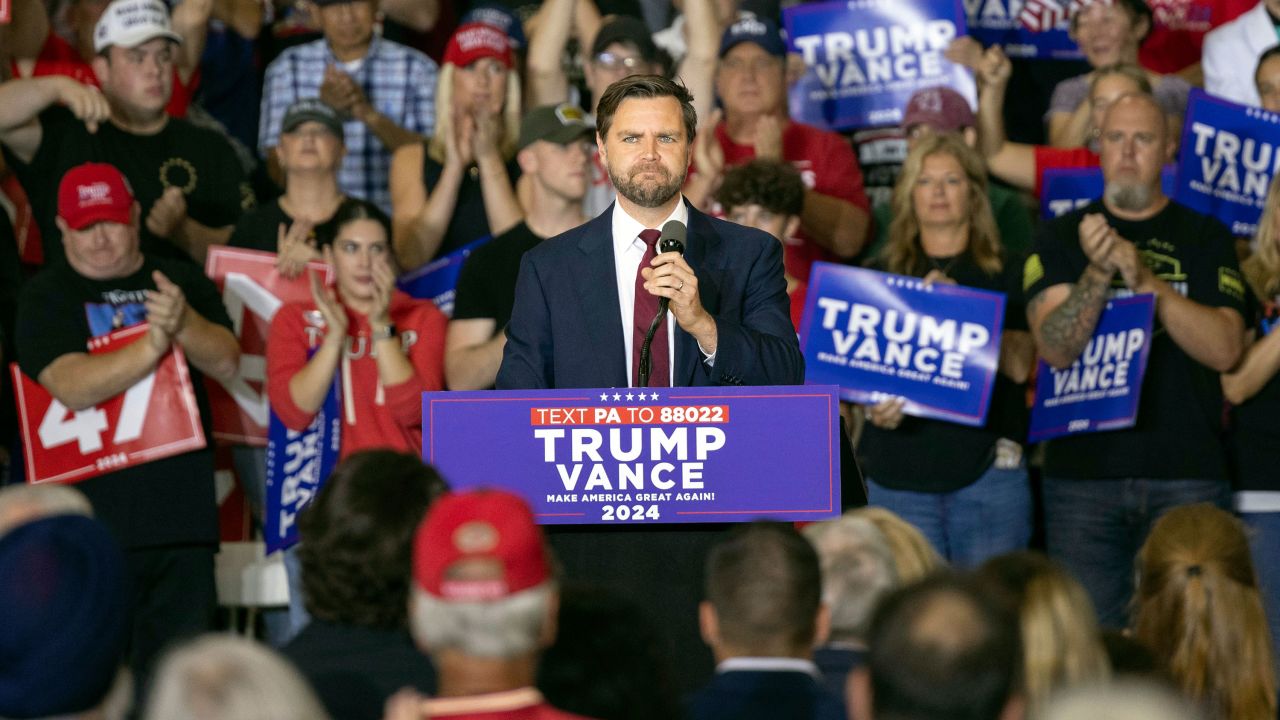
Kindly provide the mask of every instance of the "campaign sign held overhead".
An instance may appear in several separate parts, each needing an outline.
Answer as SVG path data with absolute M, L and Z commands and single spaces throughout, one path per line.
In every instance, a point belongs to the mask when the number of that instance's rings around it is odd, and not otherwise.
M 841 511 L 838 401 L 835 387 L 790 386 L 782 387 L 705 387 L 423 392 L 423 458 L 448 478 L 452 488 L 499 487 L 519 494 L 531 504 L 539 522 L 546 524 L 623 524 L 735 522 L 764 518 L 813 521 L 837 517 Z
M 1270 183 L 1280 165 L 1280 115 L 1257 108 L 1238 105 L 1193 89 L 1189 100 L 1178 161 L 1178 184 L 1175 199 L 1186 206 L 1221 220 L 1236 237 L 1255 235 Z
M 984 425 L 997 370 L 1006 297 L 1001 293 L 942 283 L 926 284 L 921 279 L 820 262 L 813 265 L 801 330 L 801 346 L 806 360 L 806 382 L 840 385 L 843 400 L 870 405 L 892 397 L 904 397 L 906 414 L 977 426 Z
M 967 16 L 970 34 L 985 46 L 1001 45 L 1005 53 L 1012 58 L 1068 60 L 1083 60 L 1083 54 L 1069 35 L 1068 15 L 1064 7 L 1069 0 L 963 0 Z M 1049 19 L 1051 26 L 1031 29 L 1023 21 L 1023 15 L 1028 5 L 1038 5 L 1049 11 L 1036 14 L 1037 17 Z M 1052 12 L 1056 5 L 1057 12 Z
M 798 5 L 783 11 L 790 50 L 801 55 L 807 68 L 804 77 L 790 88 L 789 100 L 792 119 L 828 129 L 897 125 L 909 98 L 920 89 L 942 85 L 952 87 L 976 107 L 975 83 L 970 71 L 945 59 L 944 52 L 953 39 L 966 33 L 965 17 L 961 0 L 852 0 Z
M 1069 367 L 1059 371 L 1040 359 L 1028 439 L 1035 442 L 1069 434 L 1104 431 L 1132 427 L 1136 421 L 1142 384 L 1150 349 L 1154 302 L 1153 295 L 1145 294 L 1109 300 L 1100 316 L 1094 333 L 1080 357 Z

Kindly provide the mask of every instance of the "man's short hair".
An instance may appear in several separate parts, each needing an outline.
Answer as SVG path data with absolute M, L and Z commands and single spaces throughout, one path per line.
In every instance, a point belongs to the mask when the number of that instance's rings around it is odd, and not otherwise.
M 899 584 L 891 547 L 880 530 L 868 519 L 853 515 L 845 515 L 830 521 L 815 523 L 804 528 L 803 535 L 814 545 L 821 563 L 824 601 L 831 611 L 832 639 L 864 642 L 874 609 L 881 597 Z
M 799 216 L 803 208 L 805 187 L 799 173 L 789 164 L 779 161 L 756 159 L 727 171 L 720 187 L 716 193 L 716 200 L 727 209 L 753 204 L 758 205 L 777 215 Z
M 1126 77 L 1134 82 L 1142 93 L 1153 94 L 1153 88 L 1145 70 L 1140 66 L 1134 63 L 1124 62 L 1117 62 L 1096 69 L 1093 73 L 1093 77 L 1089 85 L 1090 95 L 1101 80 L 1107 77 L 1117 75 Z
M 633 75 L 612 83 L 604 92 L 598 103 L 596 122 L 600 138 L 606 138 L 616 112 L 624 100 L 631 98 L 648 99 L 666 97 L 674 97 L 681 106 L 683 123 L 688 142 L 691 144 L 696 135 L 697 115 L 692 103 L 693 97 L 684 85 L 676 81 L 657 75 Z
M 42 518 L 61 515 L 79 515 L 87 517 L 93 517 L 92 505 L 84 494 L 69 485 L 47 484 L 18 484 L 0 487 L 0 536 L 22 524 Z
M 789 524 L 760 521 L 737 527 L 710 551 L 706 565 L 706 596 L 716 612 L 721 640 L 737 650 L 759 655 L 780 655 L 811 646 L 815 639 L 815 623 L 821 600 L 821 576 L 816 550 Z
M 384 629 L 405 628 L 412 559 L 412 538 L 429 505 L 448 488 L 438 473 L 414 455 L 386 450 L 371 450 L 353 454 L 338 465 L 319 494 L 299 519 L 300 544 L 298 553 L 302 566 L 302 583 L 306 607 L 313 616 L 329 622 Z
M 1016 670 L 1021 655 L 1016 619 L 968 580 L 951 574 L 939 574 L 891 593 L 875 612 L 868 639 L 874 717 L 898 720 L 997 720 L 1016 685 Z

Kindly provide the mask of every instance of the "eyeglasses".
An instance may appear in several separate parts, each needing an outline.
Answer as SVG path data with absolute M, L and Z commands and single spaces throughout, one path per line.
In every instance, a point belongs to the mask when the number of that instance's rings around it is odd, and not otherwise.
M 645 63 L 644 59 L 636 57 L 625 57 L 609 52 L 601 52 L 594 57 L 594 62 L 605 70 L 614 70 L 625 69 L 629 71 L 641 69 L 641 66 Z
M 740 73 L 763 74 L 780 67 L 781 63 L 778 58 L 770 57 L 761 57 L 748 60 L 737 58 L 733 58 L 721 61 L 720 66 L 723 70 L 732 73 Z

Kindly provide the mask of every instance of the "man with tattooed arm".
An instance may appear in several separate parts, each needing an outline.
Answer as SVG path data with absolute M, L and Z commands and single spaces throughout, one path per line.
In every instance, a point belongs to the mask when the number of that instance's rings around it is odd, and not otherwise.
M 1133 582 L 1132 560 L 1156 517 L 1174 506 L 1199 502 L 1228 506 L 1231 491 L 1220 441 L 1222 401 L 1218 375 L 1236 365 L 1243 348 L 1244 287 L 1228 229 L 1219 222 L 1174 202 L 1161 192 L 1161 166 L 1172 158 L 1175 139 L 1167 130 L 1159 107 L 1149 95 L 1127 95 L 1112 103 L 1099 133 L 1105 197 L 1045 225 L 1024 270 L 1028 318 L 1040 355 L 1058 369 L 1078 362 L 1110 297 L 1147 293 L 1155 295 L 1155 314 L 1148 365 L 1134 428 L 1064 437 L 1049 442 L 1044 465 L 1044 506 L 1048 551 L 1083 581 L 1105 626 L 1125 627 Z

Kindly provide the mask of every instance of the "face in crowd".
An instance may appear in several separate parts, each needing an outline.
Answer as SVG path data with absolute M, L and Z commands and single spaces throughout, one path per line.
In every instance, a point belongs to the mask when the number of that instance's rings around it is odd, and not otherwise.
M 1148 29 L 1146 20 L 1135 17 L 1128 9 L 1118 4 L 1091 3 L 1076 13 L 1071 22 L 1071 35 L 1092 67 L 1097 68 L 1123 61 L 1133 61 L 1137 55 L 1138 48 Z
M 351 0 L 346 2 L 338 2 L 320 6 L 316 14 L 320 29 L 336 57 L 361 57 L 372 40 L 377 14 L 374 0 Z
M 564 144 L 542 140 L 534 143 L 521 152 L 519 161 L 523 172 L 535 178 L 545 190 L 562 199 L 576 202 L 585 197 L 589 181 L 589 172 L 592 150 L 593 149 L 587 135 L 581 139 Z
M 498 115 L 502 110 L 506 100 L 508 68 L 496 58 L 483 57 L 465 66 L 456 68 L 453 77 L 453 105 L 469 115 L 479 111 L 489 115 Z
M 103 91 L 110 102 L 114 113 L 131 123 L 146 123 L 163 115 L 172 91 L 174 65 L 177 49 L 175 43 L 165 38 L 156 38 L 132 48 L 111 45 L 91 63 Z
M 770 54 L 754 42 L 740 42 L 727 52 L 720 61 L 716 77 L 716 92 L 721 99 L 727 114 L 768 114 L 778 112 L 785 100 L 785 69 L 783 59 Z
M 727 218 L 736 223 L 764 231 L 781 241 L 794 235 L 798 229 L 800 222 L 799 217 L 774 212 L 758 204 L 750 203 L 743 205 L 735 206 L 728 211 Z
M 60 217 L 55 221 L 61 231 L 68 263 L 78 274 L 91 279 L 109 279 L 127 276 L 141 267 L 143 261 L 137 227 L 139 222 L 140 208 L 135 202 L 131 212 L 132 219 L 130 224 L 107 221 L 96 222 L 79 230 L 72 230 Z
M 971 185 L 965 170 L 957 158 L 947 152 L 937 152 L 923 158 L 920 172 L 912 189 L 912 204 L 920 227 L 953 227 L 964 223 L 969 218 Z
M 287 132 L 282 132 L 275 151 L 281 168 L 288 172 L 301 172 L 316 171 L 324 173 L 335 172 L 342 162 L 345 151 L 343 140 L 335 135 L 324 124 L 314 121 L 305 121 Z
M 1140 211 L 1149 208 L 1160 190 L 1162 165 L 1170 160 L 1172 151 L 1162 110 L 1149 96 L 1127 95 L 1114 102 L 1106 114 L 1100 137 L 1100 163 L 1106 184 L 1105 197 L 1110 203 L 1123 210 Z
M 612 83 L 633 75 L 644 74 L 660 74 L 662 69 L 658 63 L 652 63 L 646 60 L 634 44 L 626 42 L 614 42 L 607 46 L 604 51 L 588 59 L 584 66 L 585 81 L 593 96 L 597 101 Z
M 606 137 L 598 137 L 600 152 L 614 186 L 622 196 L 642 207 L 653 208 L 662 206 L 681 190 L 690 163 L 691 139 L 684 126 L 681 105 L 675 97 L 642 98 L 632 97 L 622 101 L 616 111 Z
M 1272 112 L 1280 112 L 1280 55 L 1275 55 L 1262 62 L 1257 69 L 1255 77 L 1256 84 L 1263 108 Z M 1275 1 L 1280 5 L 1280 0 Z
M 383 226 L 377 221 L 370 219 L 357 219 L 343 224 L 337 231 L 332 245 L 326 248 L 325 259 L 334 266 L 337 288 L 345 302 L 360 304 L 374 300 L 377 291 L 374 278 L 374 267 L 380 265 L 391 271 L 390 244 Z
M 1101 77 L 1095 82 L 1090 94 L 1090 123 L 1092 128 L 1101 128 L 1108 110 L 1114 102 L 1124 95 L 1137 94 L 1143 91 L 1131 77 L 1117 73 L 1112 73 Z

